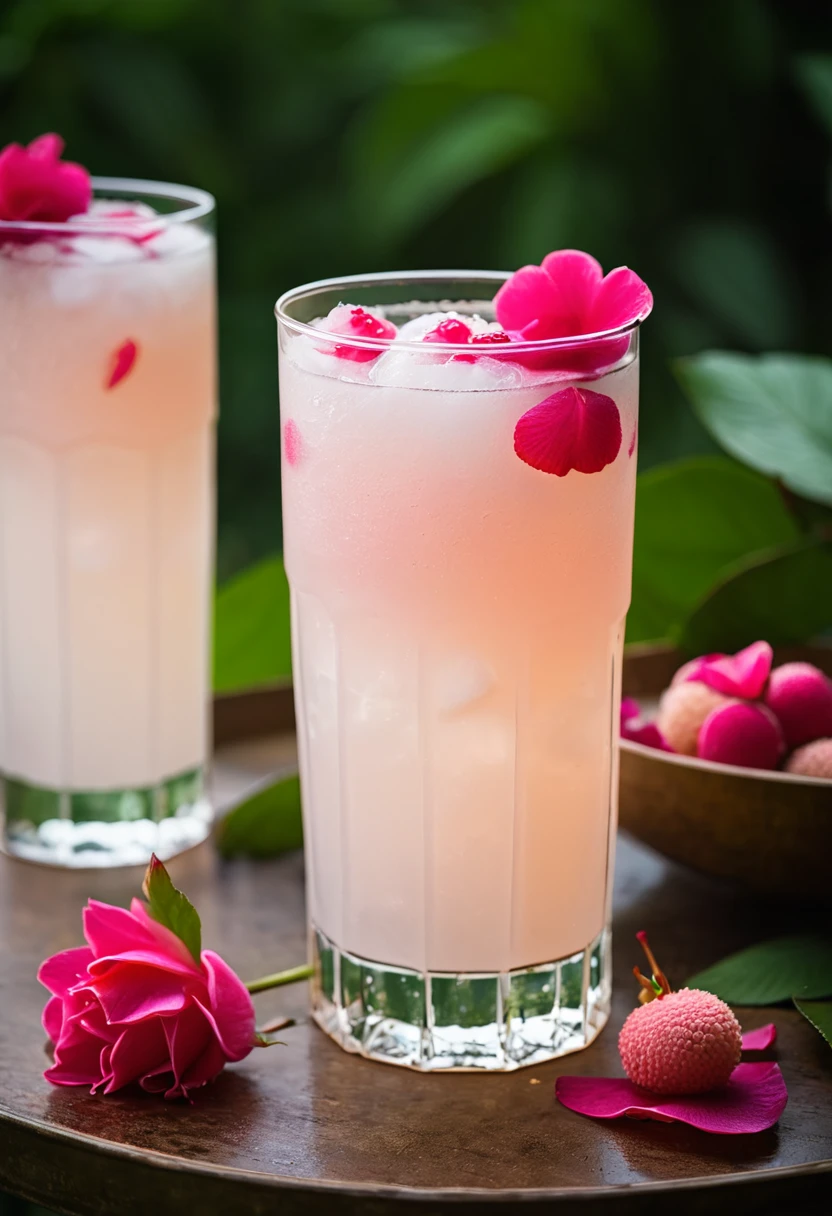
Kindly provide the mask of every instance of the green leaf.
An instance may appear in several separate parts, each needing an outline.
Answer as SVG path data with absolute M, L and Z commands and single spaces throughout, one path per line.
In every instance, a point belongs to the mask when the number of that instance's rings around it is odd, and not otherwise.
M 681 648 L 693 655 L 713 651 L 734 651 L 763 637 L 773 645 L 804 643 L 826 631 L 832 623 L 832 543 L 809 539 L 793 546 L 753 556 L 727 573 L 725 578 L 693 611 L 678 632 L 677 641 Z
M 714 351 L 677 361 L 675 371 L 704 426 L 729 453 L 760 471 L 781 479 L 787 487 L 804 496 L 832 506 L 832 360 L 814 356 L 775 354 L 756 357 Z
M 796 65 L 796 73 L 803 90 L 820 120 L 824 123 L 829 134 L 832 135 L 832 55 L 823 54 L 799 56 Z
M 260 562 L 220 587 L 216 594 L 215 609 L 214 691 L 223 693 L 281 681 L 291 677 L 290 597 L 282 558 L 276 556 Z
M 286 851 L 303 846 L 303 836 L 299 778 L 295 773 L 260 791 L 232 811 L 219 823 L 216 835 L 217 845 L 223 856 L 229 857 L 242 855 L 262 859 L 276 856 Z
M 707 220 L 693 225 L 678 237 L 673 259 L 680 281 L 687 293 L 706 313 L 726 326 L 733 336 L 752 348 L 767 349 L 788 345 L 793 341 L 797 311 L 794 286 L 788 267 L 766 232 L 743 222 L 731 220 Z
M 831 1047 L 832 1045 L 832 1001 L 820 1001 L 800 1000 L 794 997 L 794 1004 L 799 1011 L 824 1038 Z
M 761 1006 L 777 1003 L 796 997 L 814 998 L 832 996 L 832 940 L 811 935 L 778 937 L 739 952 L 688 979 L 687 986 L 707 990 L 729 1003 L 738 1005 Z
M 798 540 L 800 530 L 774 485 L 763 477 L 721 457 L 701 457 L 658 467 L 639 476 L 637 487 L 632 603 L 627 621 L 627 642 L 667 638 L 687 617 L 725 571 L 748 554 Z
M 143 890 L 149 904 L 149 914 L 159 923 L 166 927 L 182 940 L 195 960 L 199 965 L 201 950 L 201 923 L 198 913 L 185 895 L 174 886 L 164 865 L 154 854 L 147 868 L 143 883 Z

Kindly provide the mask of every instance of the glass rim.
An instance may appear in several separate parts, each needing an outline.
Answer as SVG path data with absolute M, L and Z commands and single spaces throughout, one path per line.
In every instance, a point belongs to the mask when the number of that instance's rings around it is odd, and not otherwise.
M 168 199 L 185 204 L 180 210 L 148 216 L 121 217 L 116 220 L 89 221 L 84 218 L 84 212 L 65 221 L 0 220 L 0 236 L 5 231 L 44 234 L 125 235 L 125 229 L 145 229 L 149 224 L 166 226 L 196 221 L 213 213 L 216 205 L 215 198 L 208 192 L 201 189 L 167 182 L 118 177 L 94 176 L 91 180 L 94 198 L 100 193 L 103 198 L 118 198 L 123 195 L 126 202 L 137 197 Z
M 439 271 L 397 271 L 345 276 L 316 280 L 285 291 L 273 306 L 277 320 L 295 332 L 313 336 L 315 340 L 341 344 L 348 340 L 350 346 L 386 351 L 394 344 L 397 350 L 424 351 L 426 345 L 421 341 L 409 341 L 332 333 L 293 318 L 286 310 L 292 303 L 342 287 L 363 288 L 375 285 L 435 283 L 478 282 L 499 288 L 514 272 L 492 271 L 443 270 Z M 623 326 L 591 333 L 535 340 L 511 341 L 511 350 L 518 353 L 570 349 L 630 335 L 641 327 L 641 320 L 637 319 Z M 442 350 L 469 351 L 468 344 L 442 343 Z

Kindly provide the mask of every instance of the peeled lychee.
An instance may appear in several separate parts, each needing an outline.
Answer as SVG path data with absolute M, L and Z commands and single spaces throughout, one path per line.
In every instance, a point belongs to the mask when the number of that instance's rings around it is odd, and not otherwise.
M 803 662 L 793 662 L 778 667 L 771 674 L 765 700 L 780 722 L 788 747 L 793 748 L 820 738 L 832 736 L 832 681 L 821 671 L 813 665 Z
M 697 755 L 702 759 L 757 769 L 775 769 L 785 751 L 785 742 L 777 719 L 766 706 L 737 700 L 731 701 L 712 710 L 703 723 L 699 731 Z
M 655 724 L 675 752 L 691 756 L 697 755 L 697 742 L 701 725 L 713 710 L 729 703 L 729 698 L 702 683 L 684 681 L 675 683 L 662 695 Z
M 736 1017 L 725 1003 L 706 991 L 686 989 L 664 994 L 633 1010 L 624 1023 L 619 1038 L 619 1051 L 625 1071 L 634 1084 L 661 1094 L 692 1094 L 703 1093 L 725 1085 L 739 1062 L 742 1048 L 741 1029 Z
M 832 738 L 817 739 L 803 746 L 795 751 L 790 757 L 786 765 L 786 771 L 799 775 L 820 778 L 832 779 Z

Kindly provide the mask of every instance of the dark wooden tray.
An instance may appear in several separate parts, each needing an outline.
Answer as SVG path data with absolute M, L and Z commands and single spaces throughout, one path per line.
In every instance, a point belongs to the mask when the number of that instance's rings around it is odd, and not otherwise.
M 729 951 L 799 924 L 796 915 L 689 872 L 623 836 L 619 848 L 615 914 L 616 985 L 612 1024 L 591 1049 L 556 1063 L 504 1075 L 420 1075 L 346 1055 L 308 1022 L 304 985 L 257 996 L 258 1016 L 294 1015 L 300 1023 L 284 1033 L 287 1046 L 256 1052 L 197 1095 L 193 1107 L 125 1094 L 93 1099 L 85 1091 L 52 1088 L 41 1078 L 46 1059 L 39 1019 L 45 996 L 34 975 L 42 957 L 81 942 L 80 908 L 88 896 L 124 905 L 139 888 L 140 870 L 61 872 L 0 857 L 0 1187 L 78 1216 L 215 1215 L 390 1213 L 485 1213 L 497 1205 L 530 1205 L 536 1212 L 637 1214 L 718 1211 L 769 1213 L 824 1210 L 832 1191 L 832 1052 L 794 1010 L 738 1011 L 747 1030 L 773 1019 L 780 1030 L 777 1051 L 790 1090 L 790 1102 L 777 1128 L 754 1137 L 712 1137 L 681 1126 L 628 1122 L 597 1124 L 555 1105 L 552 1086 L 559 1073 L 613 1074 L 619 1070 L 615 1035 L 636 997 L 629 969 L 637 957 L 634 931 L 648 927 L 668 973 L 676 982 Z M 302 862 L 298 853 L 268 863 L 224 862 L 207 843 L 171 863 L 172 875 L 201 909 L 205 940 L 247 978 L 295 964 L 305 955 Z M 285 690 L 224 701 L 217 708 L 219 783 L 229 801 L 291 759 L 291 738 L 269 738 L 267 730 L 292 721 Z

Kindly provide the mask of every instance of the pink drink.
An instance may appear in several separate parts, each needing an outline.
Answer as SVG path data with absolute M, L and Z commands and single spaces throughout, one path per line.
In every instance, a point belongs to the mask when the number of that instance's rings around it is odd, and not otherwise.
M 315 1015 L 348 1049 L 421 1067 L 513 1067 L 585 1045 L 607 1017 L 606 932 L 616 811 L 616 741 L 623 628 L 630 595 L 638 383 L 635 333 L 615 370 L 587 381 L 530 369 L 483 349 L 474 362 L 455 362 L 451 352 L 401 347 L 366 362 L 333 357 L 331 336 L 317 335 L 287 319 L 326 313 L 333 298 L 372 300 L 372 281 L 284 302 L 281 317 L 281 407 L 284 429 L 283 497 L 286 564 L 292 592 L 296 691 L 306 836 L 309 911 L 320 961 Z M 513 428 L 526 410 L 571 382 L 615 399 L 624 438 L 616 460 L 596 475 L 547 476 L 523 463 L 513 452 Z M 405 282 L 399 299 L 456 297 L 455 288 L 490 296 L 501 280 L 482 275 L 477 282 Z M 411 1009 L 426 1001 L 425 1025 L 409 1036 L 389 989 L 391 970 L 414 994 Z M 466 1021 L 465 1008 L 488 1008 L 492 976 L 496 995 L 493 1027 Z M 387 308 L 396 321 L 430 309 L 429 304 Z M 488 316 L 488 304 L 452 306 Z
M 22 241 L 0 229 L 0 531 L 0 757 L 6 804 L 6 847 L 23 856 L 72 865 L 142 862 L 152 850 L 167 856 L 205 836 L 210 816 L 201 785 L 208 749 L 209 594 L 212 578 L 215 387 L 214 242 L 202 224 L 214 205 L 207 194 L 130 182 L 98 184 L 113 192 L 178 210 L 160 216 L 130 203 L 94 208 L 83 224 L 35 225 Z

